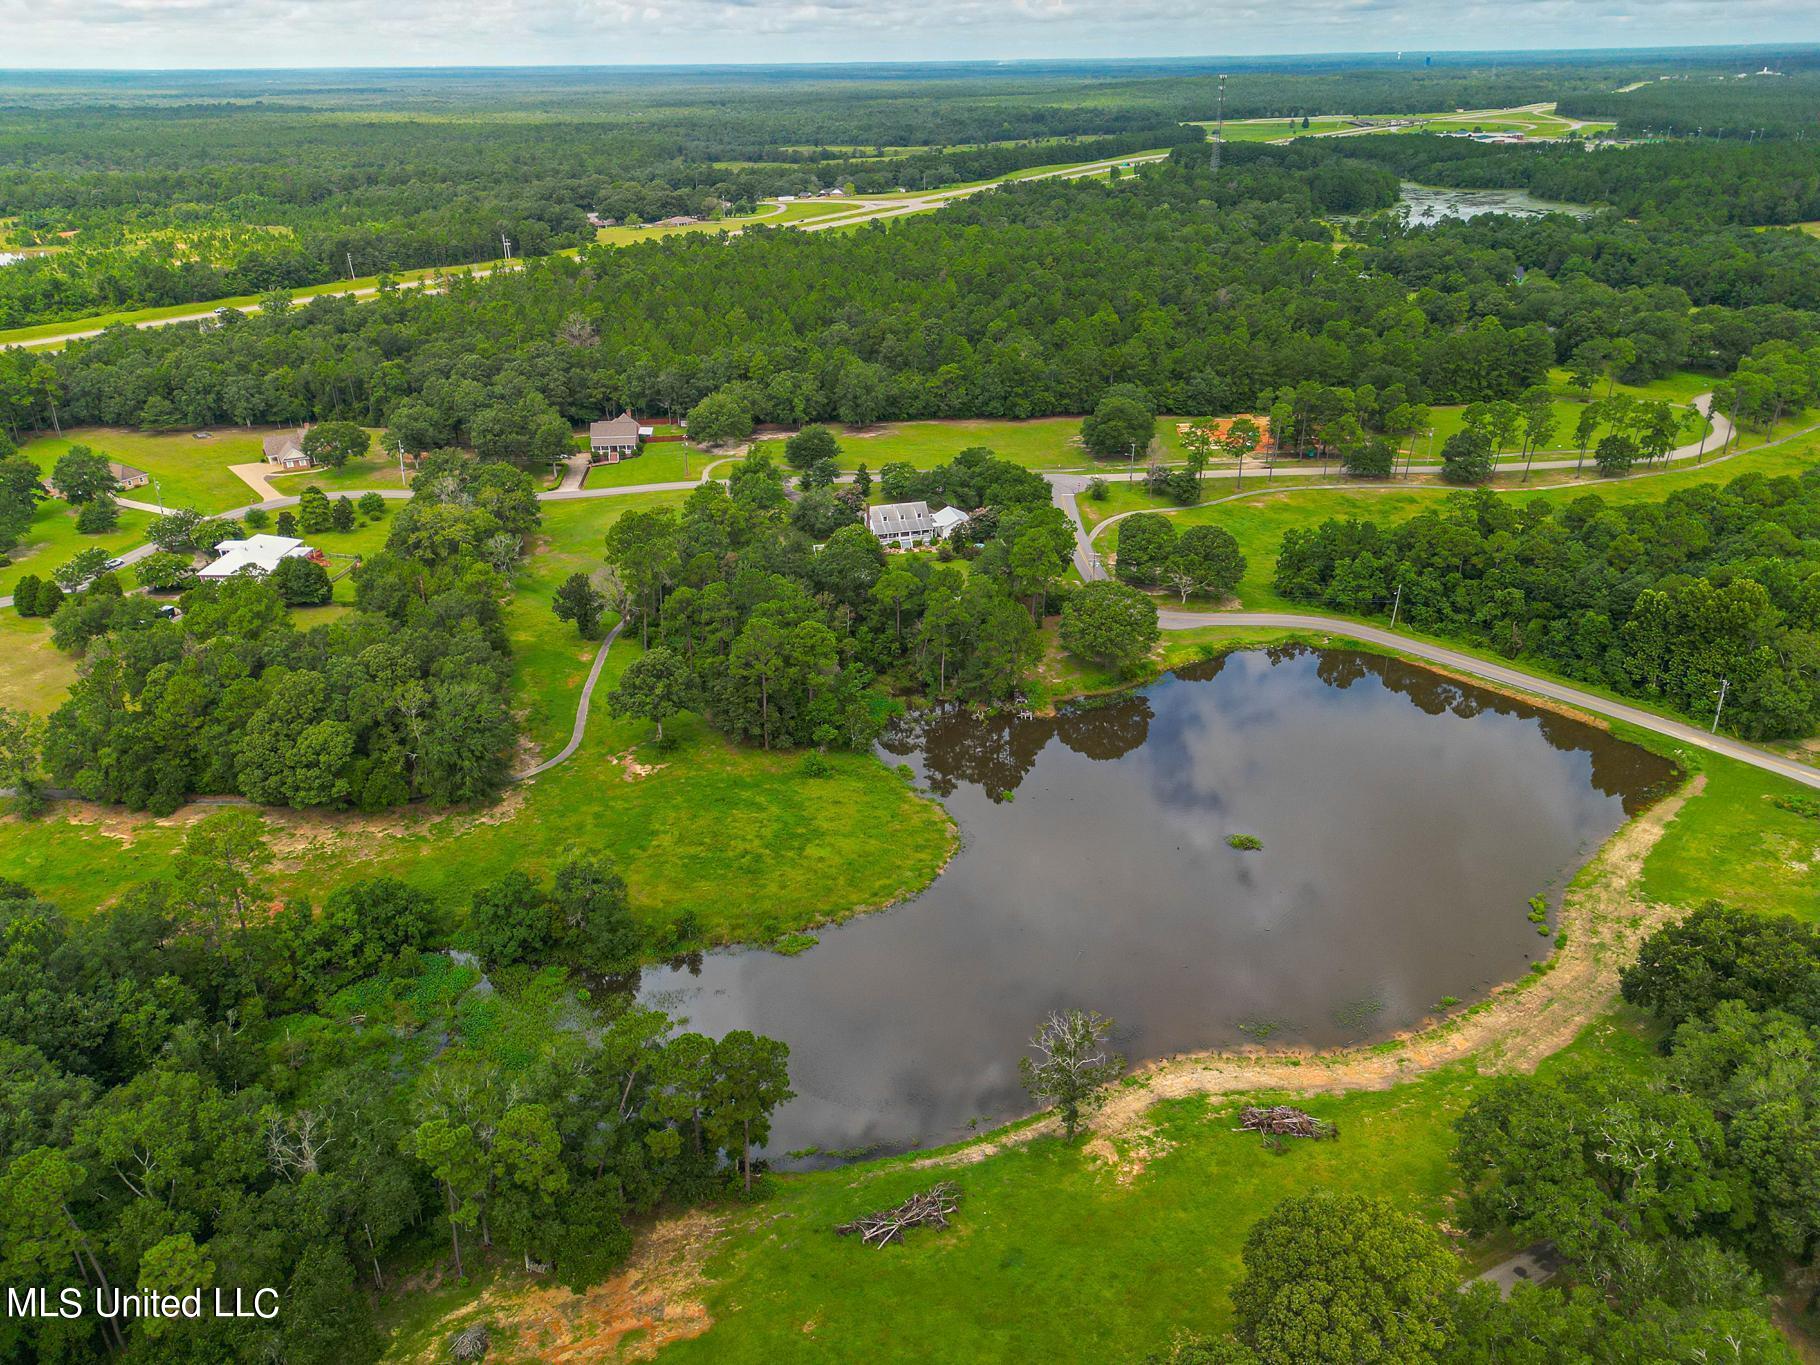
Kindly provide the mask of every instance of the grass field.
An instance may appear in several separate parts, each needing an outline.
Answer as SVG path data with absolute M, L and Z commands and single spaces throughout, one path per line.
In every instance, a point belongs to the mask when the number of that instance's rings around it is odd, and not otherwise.
M 339 469 L 320 467 L 298 472 L 265 475 L 268 483 L 281 494 L 295 496 L 304 487 L 314 483 L 332 496 L 344 492 L 356 493 L 371 489 L 400 489 L 409 487 L 409 472 L 401 474 L 398 463 L 376 450 L 365 458 L 350 461 Z M 252 490 L 241 482 L 239 496 L 242 504 L 255 500 Z
M 1032 469 L 1082 468 L 1092 461 L 1078 443 L 1081 422 L 1077 416 L 1015 421 L 969 420 L 889 423 L 856 431 L 837 425 L 831 427 L 843 448 L 837 462 L 843 470 L 852 470 L 863 461 L 875 476 L 884 463 L 903 462 L 923 470 L 948 461 L 963 449 L 979 445 L 992 449 L 998 457 Z M 783 440 L 760 440 L 755 447 L 783 464 Z
M 38 504 L 31 524 L 17 546 L 6 556 L 11 562 L 0 566 L 0 596 L 10 596 L 19 579 L 29 573 L 45 579 L 82 549 L 101 548 L 113 556 L 142 543 L 153 515 L 123 508 L 116 529 L 100 535 L 82 535 L 75 528 L 77 510 L 58 499 L 42 499 Z
M 124 428 L 73 428 L 60 437 L 39 437 L 21 448 L 47 473 L 71 444 L 82 444 L 153 475 L 157 483 L 129 490 L 121 495 L 135 501 L 185 507 L 213 514 L 261 500 L 248 483 L 232 472 L 232 465 L 263 464 L 263 436 L 287 428 L 227 428 L 198 432 L 143 433 Z M 397 465 L 376 451 L 337 470 L 320 468 L 286 474 L 267 466 L 263 471 L 273 488 L 292 495 L 311 482 L 331 493 L 368 488 L 401 488 Z
M 75 661 L 55 649 L 49 641 L 49 623 L 41 618 L 23 618 L 10 611 L 0 613 L 0 704 L 43 716 L 58 707 L 76 675 Z
M 257 500 L 248 485 L 230 470 L 230 465 L 263 462 L 262 438 L 276 428 L 245 430 L 232 428 L 206 433 L 143 433 L 121 428 L 78 428 L 60 437 L 44 437 L 30 442 L 21 449 L 47 473 L 71 444 L 83 444 L 123 463 L 145 470 L 157 480 L 157 489 L 148 486 L 125 491 L 123 497 L 154 504 L 160 496 L 168 507 L 189 507 L 202 512 L 219 512 Z
M 647 483 L 676 482 L 699 478 L 706 466 L 726 456 L 683 442 L 646 444 L 638 456 L 612 464 L 599 464 L 590 468 L 583 485 L 587 488 L 617 487 Z

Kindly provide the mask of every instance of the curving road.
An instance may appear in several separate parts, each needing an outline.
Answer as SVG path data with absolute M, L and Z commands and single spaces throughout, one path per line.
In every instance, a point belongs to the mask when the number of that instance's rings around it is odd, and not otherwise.
M 512 775 L 509 781 L 518 782 L 533 778 L 568 760 L 579 748 L 583 740 L 590 712 L 592 695 L 601 675 L 609 651 L 623 629 L 624 621 L 623 617 L 608 633 L 599 647 L 588 675 L 580 691 L 576 715 L 569 740 L 559 752 L 541 763 L 523 772 Z
M 1508 688 L 1566 704 L 1732 758 L 1811 787 L 1820 788 L 1820 769 L 1743 742 L 1514 668 L 1392 630 L 1319 615 L 1269 612 L 1200 612 L 1166 609 L 1159 611 L 1159 625 L 1166 630 L 1184 630 L 1205 627 L 1251 627 L 1315 631 L 1376 645 Z
M 1208 627 L 1249 627 L 1317 631 L 1373 644 L 1508 688 L 1553 700 L 1729 757 L 1811 787 L 1820 788 L 1820 768 L 1666 717 L 1448 647 L 1380 627 L 1314 614 L 1262 612 L 1197 612 L 1166 608 L 1159 612 L 1159 623 L 1165 631 Z M 1084 579 L 1103 578 L 1106 571 L 1092 545 L 1093 538 L 1121 517 L 1107 518 L 1089 533 L 1080 520 L 1076 495 L 1085 489 L 1091 476 L 1048 473 L 1054 503 L 1069 515 L 1076 529 L 1076 564 Z M 579 695 L 577 713 L 569 741 L 560 752 L 512 780 L 533 778 L 569 759 L 583 742 L 592 696 L 622 625 L 616 625 L 603 640 Z M 680 481 L 544 491 L 537 495 L 542 502 L 572 501 L 656 492 L 687 491 L 711 479 L 721 460 L 711 462 L 697 478 Z M 254 508 L 270 510 L 295 505 L 299 498 L 286 495 L 213 515 L 238 518 Z M 156 548 L 147 543 L 120 556 L 130 564 Z M 411 496 L 407 489 L 374 490 L 387 499 L 404 500 Z M 1697 446 L 1689 445 L 1671 453 L 1670 460 L 1693 459 Z M 122 499 L 123 505 L 156 512 L 156 506 Z M 1809 428 L 1768 444 L 1780 444 L 1820 428 Z M 1376 485 L 1345 484 L 1347 488 L 1404 487 L 1408 484 Z M 12 605 L 11 596 L 0 598 L 0 608 Z

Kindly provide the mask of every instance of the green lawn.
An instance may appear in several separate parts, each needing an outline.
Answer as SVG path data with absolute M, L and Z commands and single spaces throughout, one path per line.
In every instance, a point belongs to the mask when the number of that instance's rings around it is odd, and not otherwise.
M 59 456 L 72 444 L 84 444 L 121 462 L 147 471 L 157 479 L 156 490 L 150 485 L 126 491 L 121 496 L 151 504 L 161 499 L 169 507 L 186 507 L 207 513 L 224 511 L 257 500 L 249 485 L 231 471 L 230 465 L 263 462 L 262 438 L 276 428 L 211 430 L 203 439 L 193 432 L 144 433 L 118 428 L 83 428 L 70 430 L 62 437 L 39 438 L 22 448 L 47 474 Z
M 42 499 L 38 504 L 31 524 L 19 544 L 5 558 L 11 562 L 0 566 L 0 596 L 10 595 L 20 578 L 29 573 L 47 580 L 55 570 L 81 550 L 96 547 L 115 555 L 143 543 L 152 514 L 123 508 L 116 529 L 100 535 L 82 535 L 75 528 L 76 510 L 58 499 Z
M 960 451 L 977 445 L 991 448 L 998 457 L 1032 469 L 1086 467 L 1092 460 L 1078 443 L 1081 422 L 1077 416 L 1013 421 L 975 420 L 901 422 L 854 430 L 836 424 L 832 428 L 843 448 L 837 463 L 846 471 L 864 462 L 875 476 L 884 463 L 903 462 L 923 470 L 951 460 Z M 783 463 L 782 439 L 759 440 L 756 448 Z
M 297 495 L 305 485 L 315 484 L 332 496 L 342 492 L 356 493 L 371 489 L 400 489 L 409 487 L 410 475 L 408 471 L 402 474 L 396 461 L 376 451 L 363 459 L 350 461 L 339 469 L 320 467 L 298 472 L 276 474 L 269 472 L 265 476 L 269 484 L 282 495 Z M 239 506 L 256 499 L 252 490 L 241 483 Z
M 555 589 L 573 572 L 591 573 L 602 567 L 605 530 L 628 511 L 680 506 L 687 494 L 678 492 L 547 503 L 542 506 L 542 523 L 533 552 L 514 578 L 514 594 L 505 617 L 514 652 L 514 694 L 525 715 L 526 732 L 546 756 L 566 743 L 573 725 L 577 695 L 597 650 L 597 640 L 583 640 L 572 624 L 557 620 L 550 611 Z M 601 715 L 605 692 L 597 692 L 596 715 Z
M 43 716 L 58 707 L 76 675 L 75 661 L 51 646 L 48 621 L 41 618 L 22 618 L 12 611 L 0 612 L 0 704 Z
M 676 482 L 699 478 L 704 468 L 724 456 L 684 442 L 666 442 L 645 445 L 636 457 L 613 464 L 599 464 L 590 468 L 583 486 L 587 488 L 616 487 L 649 483 Z
M 1773 805 L 1773 797 L 1814 793 L 1745 764 L 1704 752 L 1685 764 L 1705 771 L 1707 787 L 1668 828 L 1646 864 L 1642 891 L 1650 898 L 1692 909 L 1712 899 L 1754 911 L 1794 914 L 1808 920 L 1820 919 L 1820 820 L 1799 815 Z

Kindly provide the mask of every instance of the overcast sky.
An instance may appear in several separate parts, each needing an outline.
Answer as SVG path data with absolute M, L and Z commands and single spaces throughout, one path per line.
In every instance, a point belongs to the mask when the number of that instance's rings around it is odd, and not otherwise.
M 1219 5 L 1165 0 L 0 0 L 0 67 L 243 67 L 780 62 L 1230 55 L 1358 51 L 1510 49 L 1810 42 L 1820 38 L 1820 4 L 1813 0 L 1243 0 Z

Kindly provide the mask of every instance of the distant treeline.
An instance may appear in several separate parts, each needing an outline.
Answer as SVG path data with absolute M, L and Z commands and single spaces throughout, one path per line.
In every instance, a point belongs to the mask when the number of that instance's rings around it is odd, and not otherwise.
M 1795 67 L 1786 59 L 1769 58 L 1769 65 L 1781 74 L 1759 75 L 1756 62 L 1723 74 L 1704 72 L 1655 81 L 1631 91 L 1578 91 L 1562 95 L 1557 102 L 1558 112 L 1580 118 L 1616 119 L 1619 133 L 1629 137 L 1656 134 L 1697 135 L 1727 138 L 1815 139 L 1820 136 L 1820 72 Z
M 1497 217 L 1416 230 L 1381 217 L 1352 225 L 1358 248 L 1338 252 L 1319 215 L 1380 207 L 1395 200 L 1397 174 L 1354 155 L 1352 141 L 1286 147 L 1234 145 L 1216 182 L 1197 148 L 1118 178 L 1033 182 L 966 199 L 936 214 L 846 234 L 757 229 L 729 242 L 686 237 L 553 259 L 442 294 L 320 301 L 207 329 L 120 330 L 49 358 L 16 352 L 0 362 L 0 419 L 20 428 L 49 424 L 53 398 L 65 420 L 154 427 L 343 418 L 390 426 L 415 449 L 458 443 L 510 458 L 530 458 L 530 433 L 621 409 L 679 413 L 726 389 L 761 423 L 1042 415 L 1090 411 L 1113 383 L 1136 383 L 1160 412 L 1231 412 L 1304 382 L 1389 391 L 1416 405 L 1516 397 L 1590 342 L 1622 338 L 1631 344 L 1619 377 L 1646 380 L 1692 364 L 1722 374 L 1766 337 L 1810 344 L 1820 321 L 1820 244 L 1795 233 L 1633 225 L 1609 217 L 1519 222 Z
M 1820 217 L 1820 140 L 1740 146 L 1734 143 L 1674 142 L 1590 152 L 1576 144 L 1520 146 L 1475 143 L 1467 139 L 1408 135 L 1350 140 L 1349 155 L 1396 169 L 1404 177 L 1425 183 L 1461 187 L 1522 188 L 1542 198 L 1614 208 L 1627 217 L 1686 225 L 1708 224 L 1773 225 L 1799 223 Z

